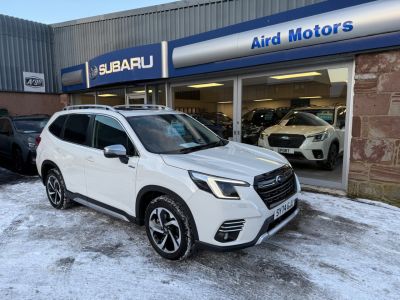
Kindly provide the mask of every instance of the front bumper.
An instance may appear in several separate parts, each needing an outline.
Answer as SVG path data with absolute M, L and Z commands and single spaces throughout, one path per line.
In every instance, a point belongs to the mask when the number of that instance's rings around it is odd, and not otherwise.
M 262 235 L 263 239 L 271 236 L 288 223 L 294 216 L 285 221 L 287 217 L 297 209 L 297 200 L 299 197 L 300 185 L 296 176 L 296 192 L 273 208 L 269 209 L 257 193 L 253 186 L 249 187 L 237 187 L 241 200 L 221 200 L 208 193 L 201 190 L 196 191 L 192 197 L 188 200 L 188 205 L 193 215 L 197 228 L 199 244 L 217 250 L 233 250 L 248 247 L 256 244 Z M 216 234 L 226 222 L 232 222 L 235 220 L 245 220 L 244 225 L 240 232 L 235 240 L 223 242 L 216 240 Z M 286 203 L 291 200 L 295 201 L 295 209 L 292 208 L 282 216 L 285 220 L 279 218 L 278 221 L 274 220 L 274 215 L 276 210 Z
M 255 238 L 251 241 L 246 243 L 240 244 L 223 246 L 211 244 L 203 242 L 198 242 L 199 246 L 204 249 L 208 249 L 216 251 L 232 251 L 246 248 L 261 244 L 263 242 L 269 239 L 284 227 L 298 215 L 299 211 L 298 204 L 298 200 L 292 209 L 282 216 L 281 216 L 279 220 L 274 221 L 274 216 L 272 216 L 266 220 Z
M 326 146 L 326 141 L 316 142 L 309 141 L 310 138 L 307 138 L 299 148 L 284 148 L 289 149 L 292 153 L 282 153 L 279 151 L 280 147 L 271 147 L 268 142 L 267 138 L 263 139 L 261 137 L 258 141 L 258 146 L 274 151 L 283 155 L 289 159 L 303 159 L 313 161 L 322 161 L 327 159 L 328 154 L 328 150 Z

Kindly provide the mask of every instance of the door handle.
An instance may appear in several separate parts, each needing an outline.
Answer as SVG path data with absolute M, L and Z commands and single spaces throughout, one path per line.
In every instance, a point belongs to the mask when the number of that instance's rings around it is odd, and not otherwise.
M 90 162 L 94 162 L 94 158 L 90 156 L 91 157 L 86 157 L 86 160 Z

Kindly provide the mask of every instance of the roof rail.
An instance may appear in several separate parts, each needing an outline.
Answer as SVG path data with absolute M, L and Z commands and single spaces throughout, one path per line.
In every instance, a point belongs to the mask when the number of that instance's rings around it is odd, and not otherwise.
M 89 104 L 87 105 L 73 105 L 65 107 L 63 110 L 67 110 L 84 109 L 99 109 L 115 111 L 115 109 L 114 108 L 110 106 L 104 105 Z
M 114 109 L 119 110 L 163 110 L 172 111 L 173 109 L 169 107 L 161 105 L 147 104 L 130 104 L 128 105 L 118 105 L 113 107 Z

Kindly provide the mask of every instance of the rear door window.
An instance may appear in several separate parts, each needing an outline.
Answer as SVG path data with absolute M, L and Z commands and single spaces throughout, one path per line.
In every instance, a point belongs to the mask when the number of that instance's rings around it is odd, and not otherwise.
M 88 129 L 90 121 L 90 115 L 84 114 L 74 114 L 69 116 L 65 124 L 64 136 L 64 140 L 70 142 L 77 144 L 84 145 L 86 144 L 87 136 Z

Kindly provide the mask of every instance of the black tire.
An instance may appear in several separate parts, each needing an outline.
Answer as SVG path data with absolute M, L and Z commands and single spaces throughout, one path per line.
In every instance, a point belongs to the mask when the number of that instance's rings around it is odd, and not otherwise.
M 194 241 L 193 232 L 188 217 L 189 217 L 184 208 L 170 197 L 166 195 L 162 195 L 152 200 L 145 210 L 145 224 L 147 235 L 151 244 L 158 254 L 167 259 L 174 260 L 183 260 L 191 255 L 194 247 Z
M 17 148 L 14 149 L 13 154 L 13 166 L 14 170 L 18 173 L 24 173 L 26 170 L 26 166 L 22 153 L 21 149 L 17 147 Z
M 330 147 L 328 152 L 328 156 L 326 160 L 322 162 L 321 161 L 321 165 L 325 170 L 329 170 L 331 171 L 335 169 L 337 163 L 338 157 L 338 148 L 337 144 L 333 143 Z
M 46 188 L 47 195 L 50 203 L 54 208 L 59 209 L 66 209 L 72 206 L 73 202 L 66 197 L 66 190 L 65 183 L 62 176 L 60 171 L 54 167 L 53 169 L 49 170 L 46 176 L 45 184 Z

